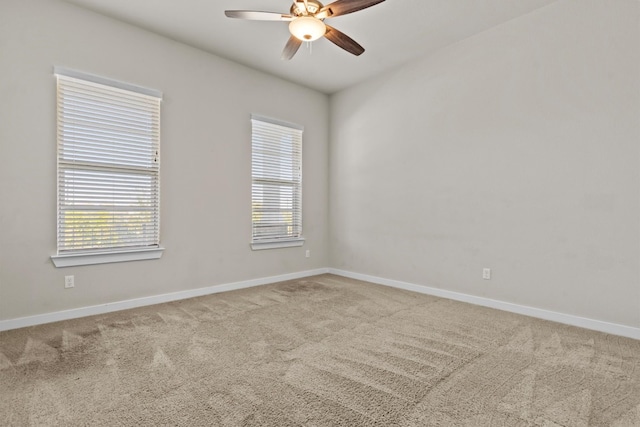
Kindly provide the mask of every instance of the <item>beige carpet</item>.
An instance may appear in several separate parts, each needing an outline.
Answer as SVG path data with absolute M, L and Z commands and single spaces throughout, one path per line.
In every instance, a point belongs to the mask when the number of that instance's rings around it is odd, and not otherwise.
M 133 310 L 0 333 L 0 426 L 56 425 L 63 426 L 416 426 L 640 426 L 640 342 L 475 306 L 327 275 Z

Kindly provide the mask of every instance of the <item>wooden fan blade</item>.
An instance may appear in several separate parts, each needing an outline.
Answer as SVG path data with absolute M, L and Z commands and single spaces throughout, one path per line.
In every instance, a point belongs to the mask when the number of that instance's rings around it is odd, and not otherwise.
M 225 15 L 230 18 L 245 19 L 249 20 L 272 21 L 291 21 L 295 18 L 293 16 L 286 14 L 282 14 L 274 12 L 255 11 L 239 10 L 226 10 Z
M 364 48 L 348 36 L 340 31 L 328 25 L 326 25 L 327 30 L 324 37 L 339 47 L 354 55 L 358 56 L 362 54 L 365 50 Z
M 281 57 L 284 60 L 291 60 L 298 50 L 302 43 L 302 41 L 295 37 L 291 36 L 286 44 Z
M 318 17 L 334 17 L 351 13 L 370 7 L 385 1 L 386 0 L 338 0 L 324 7 L 315 15 Z

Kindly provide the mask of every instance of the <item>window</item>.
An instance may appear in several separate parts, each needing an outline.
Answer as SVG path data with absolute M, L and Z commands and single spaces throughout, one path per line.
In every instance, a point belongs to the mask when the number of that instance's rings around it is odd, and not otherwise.
M 293 246 L 301 246 L 304 242 L 302 235 L 302 173 L 301 156 L 303 127 L 259 116 L 251 115 L 252 127 L 252 246 L 253 250 Z
M 51 257 L 56 267 L 159 258 L 162 250 L 159 245 L 160 153 L 160 111 L 161 93 L 155 91 L 73 71 L 56 68 L 57 86 L 57 188 L 57 255 Z

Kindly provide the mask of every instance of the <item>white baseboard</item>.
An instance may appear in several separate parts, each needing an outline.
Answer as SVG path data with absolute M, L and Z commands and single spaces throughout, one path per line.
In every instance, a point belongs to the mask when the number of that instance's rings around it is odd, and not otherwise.
M 169 302 L 201 296 L 252 287 L 328 273 L 328 268 L 317 269 L 288 274 L 255 279 L 220 285 L 141 298 L 80 308 L 44 314 L 0 321 L 0 331 L 15 329 L 60 321 L 107 313 L 134 308 Z
M 377 277 L 353 272 L 330 268 L 329 273 L 341 276 L 406 290 L 473 304 L 556 322 L 606 333 L 640 340 L 640 328 L 617 324 L 571 315 L 500 301 L 451 291 L 394 280 Z
M 38 315 L 0 321 L 0 331 L 8 330 L 107 313 L 212 294 L 253 287 L 328 273 L 387 286 L 492 308 L 584 328 L 597 331 L 640 340 L 640 328 L 617 324 L 520 305 L 451 291 L 337 269 L 329 268 L 322 268 L 294 273 L 249 280 L 184 291 L 104 304 Z

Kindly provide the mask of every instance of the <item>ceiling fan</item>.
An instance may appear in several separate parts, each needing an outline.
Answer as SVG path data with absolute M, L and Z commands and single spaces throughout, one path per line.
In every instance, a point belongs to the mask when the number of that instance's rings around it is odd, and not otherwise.
M 302 1 L 294 0 L 289 14 L 282 14 L 275 12 L 252 11 L 242 10 L 225 10 L 225 16 L 232 18 L 268 21 L 288 21 L 291 36 L 286 44 L 282 54 L 282 59 L 289 60 L 294 56 L 303 42 L 310 42 L 318 39 L 323 36 L 336 45 L 350 53 L 357 56 L 361 55 L 365 49 L 351 38 L 340 31 L 324 23 L 325 18 L 331 18 L 355 12 L 375 5 L 386 0 L 338 0 L 325 6 L 317 0 L 306 0 Z

